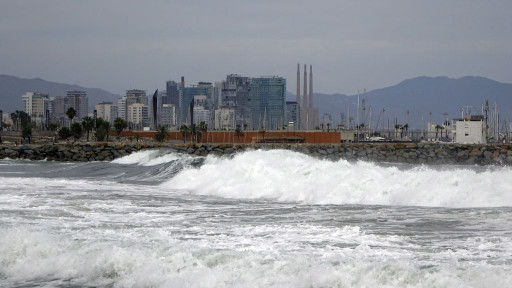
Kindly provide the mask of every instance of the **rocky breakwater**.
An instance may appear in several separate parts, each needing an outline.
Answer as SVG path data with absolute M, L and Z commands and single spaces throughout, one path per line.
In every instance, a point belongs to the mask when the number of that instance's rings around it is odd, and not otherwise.
M 184 144 L 171 146 L 173 151 L 194 155 L 205 156 L 210 154 L 219 155 L 229 155 L 249 149 L 284 149 L 303 153 L 315 157 L 334 160 L 343 159 L 356 161 L 358 160 L 378 162 L 389 162 L 419 164 L 445 164 L 512 165 L 512 145 L 506 144 L 473 145 L 430 143 L 347 143 L 345 144 L 255 144 L 251 145 L 213 144 Z
M 74 144 L 64 143 L 66 144 L 42 145 L 12 146 L 0 146 L 0 159 L 8 158 L 13 159 L 46 160 L 63 161 L 78 161 L 82 162 L 91 161 L 109 161 L 132 153 L 143 149 L 156 148 L 155 144 L 137 144 L 115 143 L 72 143 Z

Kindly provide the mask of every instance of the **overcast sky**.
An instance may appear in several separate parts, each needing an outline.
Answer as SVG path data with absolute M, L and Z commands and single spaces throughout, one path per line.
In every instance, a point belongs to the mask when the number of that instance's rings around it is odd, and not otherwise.
M 287 89 L 295 93 L 297 62 L 313 64 L 315 92 L 352 94 L 363 88 L 370 90 L 395 84 L 405 79 L 422 75 L 458 77 L 469 75 L 485 76 L 502 82 L 512 82 L 512 1 L 432 0 L 376 1 L 320 1 L 316 0 L 302 1 L 259 0 L 247 1 L 224 0 L 206 1 L 70 1 L 40 1 L 2 0 L 0 4 L 0 74 L 9 74 L 26 78 L 38 77 L 52 81 L 102 88 L 118 93 L 131 88 L 153 89 L 165 87 L 165 81 L 171 79 L 178 81 L 182 74 L 189 85 L 201 81 L 218 81 L 231 72 L 248 76 L 277 75 L 287 78 Z

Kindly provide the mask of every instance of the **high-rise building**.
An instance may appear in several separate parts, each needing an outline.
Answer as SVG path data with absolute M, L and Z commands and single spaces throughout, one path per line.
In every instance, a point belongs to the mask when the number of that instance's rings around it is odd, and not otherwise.
M 167 81 L 166 84 L 166 94 L 165 98 L 163 98 L 162 104 L 172 104 L 176 107 L 180 106 L 179 105 L 179 97 L 180 93 L 179 92 L 180 88 L 180 84 L 175 82 L 176 81 Z
M 251 119 L 249 128 L 256 129 L 264 129 L 269 130 L 280 129 L 284 127 L 286 119 L 285 110 L 286 79 L 276 76 L 252 78 L 250 80 L 249 103 Z
M 128 116 L 127 109 L 126 100 L 127 100 L 126 96 L 122 96 L 124 97 L 119 98 L 117 102 L 118 112 L 118 118 L 120 118 L 126 121 L 127 121 Z
M 51 97 L 51 115 L 50 119 L 52 123 L 56 123 L 62 126 L 69 126 L 69 120 L 66 114 L 67 111 L 69 107 L 68 108 L 67 102 L 65 97 L 61 96 Z
M 194 105 L 193 109 L 194 123 L 198 126 L 201 122 L 205 122 L 209 127 L 212 127 L 213 122 L 211 109 L 209 109 L 210 105 L 211 105 L 210 101 L 207 97 L 207 95 L 196 95 L 198 96 L 194 96 Z
M 76 116 L 74 117 L 73 121 L 78 121 L 83 120 L 81 119 L 87 116 L 88 116 L 88 100 L 86 94 L 86 92 L 82 91 L 69 91 L 67 92 L 66 101 L 69 108 L 73 108 L 76 112 Z
M 97 112 L 97 116 L 98 118 L 102 118 L 103 120 L 108 122 L 113 123 L 114 121 L 118 116 L 118 107 L 111 102 L 103 102 L 96 105 L 95 104 L 95 109 Z
M 207 99 L 212 99 L 213 91 L 213 86 L 209 83 L 205 83 L 203 82 L 196 86 L 188 87 L 184 87 L 180 89 L 180 97 L 178 113 L 178 125 L 185 124 L 190 124 L 194 120 L 190 112 L 190 108 L 193 103 L 195 96 L 199 96 L 201 95 L 206 96 Z M 207 109 L 211 109 L 208 106 Z
M 128 109 L 132 104 L 139 103 L 143 104 L 147 106 L 148 102 L 148 97 L 147 99 L 146 91 L 137 89 L 131 89 L 133 90 L 128 90 L 126 91 L 126 95 L 117 100 L 118 112 L 118 117 L 126 121 L 128 121 Z
M 141 103 L 145 105 L 148 105 L 148 98 L 145 90 L 135 89 L 131 89 L 133 90 L 127 90 L 126 93 L 126 97 L 129 98 L 134 98 L 135 103 Z
M 148 106 L 144 104 L 140 103 L 134 103 L 128 107 L 128 123 L 131 129 L 137 130 L 141 130 L 145 127 L 147 127 L 149 123 Z
M 50 123 L 46 123 L 47 114 L 49 111 L 50 104 L 50 100 L 47 94 L 36 92 L 26 92 L 22 97 L 23 111 L 30 116 L 32 121 L 36 123 L 37 126 L 41 129 L 46 127 Z
M 158 123 L 159 121 L 159 125 L 163 126 L 169 129 L 176 126 L 176 106 L 172 104 L 163 104 L 161 108 L 160 109 L 159 118 Z
M 234 74 L 232 74 L 227 76 L 225 81 L 222 82 L 221 99 L 221 108 L 234 109 L 235 113 L 235 119 L 236 125 L 244 126 L 244 124 L 250 125 L 251 110 L 249 102 L 250 78 Z

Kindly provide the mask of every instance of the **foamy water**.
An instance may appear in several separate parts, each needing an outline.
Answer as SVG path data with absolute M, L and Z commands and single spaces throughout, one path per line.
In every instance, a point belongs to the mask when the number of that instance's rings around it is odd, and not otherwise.
M 324 161 L 289 151 L 252 151 L 229 158 L 208 157 L 202 158 L 154 150 L 138 152 L 109 163 L 65 163 L 4 160 L 0 164 L 0 286 L 32 287 L 103 286 L 127 287 L 512 287 L 512 207 L 511 169 L 506 167 L 378 165 L 364 162 Z

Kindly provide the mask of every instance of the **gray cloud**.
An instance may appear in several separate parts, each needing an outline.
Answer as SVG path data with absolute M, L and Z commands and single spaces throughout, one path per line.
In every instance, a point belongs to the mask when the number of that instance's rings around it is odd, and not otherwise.
M 137 87 L 147 89 L 162 88 L 166 80 L 185 76 L 188 83 L 220 80 L 231 72 L 253 76 L 277 74 L 287 78 L 289 89 L 294 90 L 296 62 L 314 64 L 315 89 L 320 92 L 337 92 L 352 93 L 363 88 L 380 88 L 417 75 L 444 75 L 454 77 L 469 75 L 480 75 L 506 82 L 512 82 L 512 38 L 511 1 L 402 1 L 396 0 L 382 1 L 229 1 L 3 1 L 0 8 L 0 73 L 29 77 L 40 77 L 51 80 L 104 88 L 120 93 L 124 90 Z

